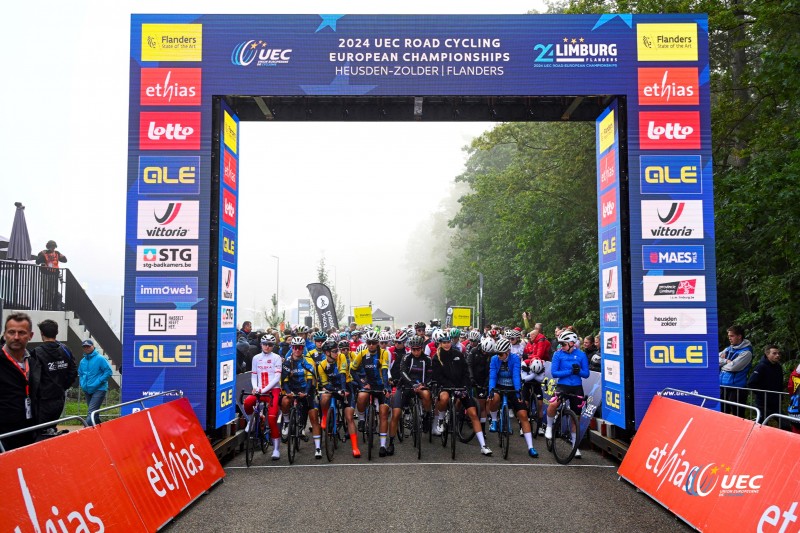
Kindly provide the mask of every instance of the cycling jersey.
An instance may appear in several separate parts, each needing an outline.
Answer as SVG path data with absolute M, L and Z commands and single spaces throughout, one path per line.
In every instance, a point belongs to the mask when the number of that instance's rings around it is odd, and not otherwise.
M 491 354 L 483 352 L 479 344 L 468 352 L 467 360 L 471 381 L 478 387 L 487 388 L 489 379 L 489 366 Z
M 462 353 L 456 349 L 452 348 L 448 350 L 441 349 L 432 359 L 432 364 L 433 380 L 443 387 L 448 388 L 467 388 L 469 385 L 469 372 L 467 367 L 466 360 Z
M 573 386 L 582 386 L 582 378 L 589 378 L 589 373 L 588 360 L 584 352 L 576 348 L 573 352 L 569 353 L 559 349 L 554 353 L 551 368 L 551 375 L 558 379 L 558 383 L 562 385 Z M 579 374 L 575 375 L 572 368 L 572 364 L 580 364 L 580 370 Z
M 522 356 L 524 351 L 524 346 L 521 341 L 520 343 L 516 344 L 511 344 L 510 349 L 510 353 L 518 355 L 522 360 Z
M 392 380 L 401 380 L 401 363 L 405 356 L 408 355 L 404 347 L 399 349 L 395 346 L 390 346 L 388 350 L 390 354 L 390 370 L 389 375 Z
M 318 374 L 321 388 L 331 391 L 336 390 L 344 390 L 346 383 L 351 380 L 347 363 L 347 358 L 343 353 L 338 353 L 337 362 L 333 363 L 329 362 L 327 357 L 321 362 L 317 364 Z
M 351 372 L 362 375 L 361 380 L 363 384 L 367 384 L 374 389 L 384 389 L 388 384 L 388 380 L 389 358 L 388 351 L 379 349 L 373 354 L 366 348 L 357 353 L 352 359 L 350 367 Z
M 279 385 L 281 379 L 283 358 L 279 355 L 274 353 L 266 353 L 262 352 L 254 357 L 252 361 L 252 373 L 251 378 L 252 390 L 255 390 L 263 394 Z
M 428 384 L 432 374 L 432 364 L 431 359 L 423 354 L 417 357 L 410 354 L 405 354 L 401 361 L 400 378 L 404 385 L 411 386 L 418 384 Z
M 490 362 L 489 371 L 489 390 L 499 388 L 513 389 L 519 391 L 521 387 L 521 382 L 520 357 L 516 354 L 510 353 L 505 361 L 501 361 L 498 355 L 493 356 Z
M 307 377 L 312 376 L 316 373 L 311 362 L 303 358 L 296 360 L 291 357 L 284 360 L 282 367 L 282 374 L 281 378 L 283 390 L 287 393 L 309 393 L 313 392 L 313 380 Z

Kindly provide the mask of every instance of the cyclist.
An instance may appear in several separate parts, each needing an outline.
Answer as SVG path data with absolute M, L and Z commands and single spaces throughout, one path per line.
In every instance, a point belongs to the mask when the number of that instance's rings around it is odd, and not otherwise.
M 452 347 L 463 353 L 464 353 L 463 347 L 460 342 L 462 335 L 461 329 L 456 328 L 452 328 L 449 332 L 449 336 L 451 340 Z
M 384 331 L 379 333 L 379 348 L 382 350 L 389 350 L 389 344 L 393 339 L 392 334 L 386 331 Z
M 298 325 L 295 330 L 295 336 L 299 336 L 303 339 L 306 348 L 306 352 L 310 351 L 315 348 L 315 344 L 312 340 L 308 339 L 309 329 L 306 325 Z
M 321 349 L 325 357 L 317 366 L 320 383 L 320 408 L 322 412 L 321 428 L 326 430 L 328 410 L 333 393 L 341 395 L 345 401 L 344 413 L 352 448 L 353 457 L 360 458 L 360 451 L 358 447 L 358 438 L 353 417 L 353 408 L 350 401 L 352 396 L 349 384 L 352 380 L 350 374 L 348 357 L 342 352 L 343 348 L 330 340 L 323 343 Z M 348 341 L 344 340 L 339 344 L 349 345 Z
M 529 361 L 523 361 L 521 368 L 522 373 L 521 376 L 523 384 L 522 394 L 522 398 L 526 406 L 531 404 L 532 399 L 536 397 L 536 402 L 537 408 L 536 413 L 536 419 L 540 421 L 542 413 L 543 397 L 542 383 L 544 379 L 544 373 L 545 369 L 544 362 L 540 359 L 533 359 Z M 544 425 L 540 425 L 539 434 L 543 436 L 545 431 Z
M 583 396 L 582 378 L 589 378 L 588 360 L 585 353 L 578 348 L 580 339 L 576 333 L 570 330 L 565 330 L 558 336 L 557 341 L 560 347 L 554 354 L 551 366 L 551 375 L 558 380 L 556 387 L 556 391 L 575 396 Z M 557 396 L 553 396 L 547 409 L 547 427 L 545 433 L 545 439 L 551 439 L 553 420 L 560 402 Z M 578 405 L 578 401 L 573 398 L 569 398 L 570 408 L 581 419 L 581 409 Z M 576 441 L 578 428 L 571 428 L 571 434 L 573 445 Z M 580 450 L 576 450 L 575 457 L 581 458 Z
M 493 339 L 487 336 L 476 346 L 471 347 L 467 355 L 467 360 L 470 378 L 470 383 L 475 391 L 475 396 L 480 409 L 480 421 L 483 429 L 485 425 L 487 409 L 486 408 L 489 379 L 489 364 L 495 349 L 495 343 Z M 479 333 L 475 331 L 473 333 Z
M 278 460 L 280 456 L 279 448 L 280 438 L 277 424 L 277 420 L 280 402 L 279 395 L 283 358 L 273 351 L 276 344 L 276 338 L 270 333 L 260 338 L 262 353 L 256 355 L 252 361 L 252 369 L 251 382 L 253 395 L 246 396 L 243 404 L 244 410 L 250 423 L 256 423 L 251 418 L 255 408 L 258 398 L 256 394 L 264 395 L 269 394 L 271 398 L 268 410 L 268 422 L 274 448 L 272 456 L 272 460 Z
M 324 331 L 320 330 L 314 333 L 312 337 L 314 345 L 314 347 L 308 351 L 305 355 L 313 360 L 315 364 L 319 364 L 324 358 L 324 354 L 321 349 L 323 345 L 328 339 L 328 335 Z
M 359 431 L 364 431 L 365 410 L 368 403 L 372 398 L 378 402 L 379 408 L 379 429 L 380 445 L 379 456 L 384 458 L 387 454 L 386 446 L 388 425 L 389 407 L 387 403 L 386 393 L 389 385 L 388 374 L 388 351 L 379 349 L 379 334 L 374 331 L 369 331 L 365 334 L 366 348 L 362 349 L 353 357 L 350 367 L 351 373 L 359 376 L 361 383 L 361 388 L 379 392 L 371 396 L 365 392 L 359 392 L 356 407 L 359 419 Z
M 523 357 L 524 346 L 521 342 L 521 333 L 513 329 L 509 329 L 505 331 L 505 336 L 509 341 L 511 346 L 510 349 L 511 353 L 519 356 L 521 361 Z
M 397 383 L 401 378 L 400 372 L 401 372 L 400 366 L 403 358 L 407 354 L 406 343 L 408 336 L 406 330 L 398 329 L 393 337 L 394 345 L 388 348 L 390 359 L 390 379 L 393 383 Z
M 408 341 L 410 353 L 403 352 L 400 358 L 398 378 L 402 386 L 397 389 L 390 400 L 390 405 L 392 409 L 392 415 L 390 425 L 390 437 L 387 452 L 391 456 L 394 452 L 394 439 L 397 434 L 398 421 L 402 415 L 402 409 L 408 405 L 413 394 L 417 394 L 422 402 L 424 414 L 428 412 L 431 406 L 431 395 L 428 387 L 432 371 L 431 359 L 422 352 L 425 342 L 423 337 L 415 335 Z
M 283 433 L 288 435 L 288 416 L 292 401 L 290 395 L 297 395 L 303 404 L 305 413 L 311 421 L 315 450 L 315 458 L 320 459 L 322 455 L 321 448 L 321 431 L 318 419 L 318 411 L 314 399 L 314 387 L 313 376 L 316 374 L 313 361 L 303 356 L 306 346 L 304 339 L 297 335 L 291 341 L 291 355 L 283 361 L 282 374 L 282 386 L 285 395 L 282 400 L 282 409 L 284 422 L 284 429 Z M 305 421 L 301 422 L 301 427 L 305 428 Z
M 354 354 L 359 350 L 362 344 L 361 337 L 361 333 L 358 329 L 354 329 L 350 335 L 350 352 Z
M 424 322 L 419 321 L 414 323 L 413 327 L 414 333 L 412 334 L 415 334 L 421 337 L 425 338 L 425 334 L 426 326 Z M 411 333 L 410 336 L 412 335 Z
M 489 372 L 489 407 L 491 419 L 490 432 L 497 432 L 498 410 L 501 404 L 501 392 L 506 394 L 509 407 L 516 415 L 523 431 L 529 454 L 533 458 L 538 457 L 538 453 L 533 446 L 531 429 L 528 417 L 527 408 L 520 398 L 521 386 L 521 364 L 519 356 L 510 352 L 511 344 L 507 338 L 500 338 L 495 345 L 496 354 L 491 358 Z
M 467 389 L 469 385 L 469 372 L 466 360 L 461 352 L 452 347 L 452 339 L 442 331 L 435 357 L 432 360 L 432 379 L 444 388 L 462 388 Z M 470 419 L 478 441 L 480 445 L 480 452 L 484 455 L 491 455 L 492 451 L 487 447 L 481 425 L 478 418 L 475 400 L 466 392 L 457 393 L 457 399 L 465 410 Z M 443 428 L 444 416 L 448 407 L 449 397 L 449 392 L 441 391 L 438 396 L 436 406 L 436 423 L 432 429 L 433 435 L 441 435 Z
M 425 347 L 424 353 L 432 359 L 434 356 L 442 339 L 449 338 L 448 334 L 444 331 L 440 329 L 436 329 L 431 333 L 430 340 Z

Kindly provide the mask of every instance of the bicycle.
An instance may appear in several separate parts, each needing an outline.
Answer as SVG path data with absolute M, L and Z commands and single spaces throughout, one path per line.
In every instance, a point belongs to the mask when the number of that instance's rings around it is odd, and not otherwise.
M 446 447 L 449 439 L 451 450 L 451 459 L 455 461 L 456 451 L 456 439 L 457 441 L 456 428 L 457 413 L 456 404 L 457 400 L 454 395 L 457 393 L 466 393 L 466 389 L 462 387 L 453 387 L 455 388 L 442 387 L 438 392 L 447 392 L 449 397 L 448 400 L 448 407 L 444 417 L 443 429 L 441 434 L 442 446 Z M 471 426 L 471 421 L 465 412 L 464 415 Z
M 499 442 L 504 460 L 508 458 L 508 452 L 512 435 L 511 424 L 509 417 L 509 410 L 507 398 L 508 394 L 515 394 L 515 391 L 496 390 L 494 392 L 501 395 L 502 401 L 498 416 L 498 422 L 497 433 L 499 438 Z
M 271 394 L 263 394 L 255 393 L 251 395 L 256 397 L 257 401 L 247 429 L 245 440 L 245 454 L 246 466 L 250 468 L 254 456 L 256 447 L 260 447 L 262 454 L 266 453 L 271 442 L 268 423 L 264 422 L 266 426 L 264 431 L 259 430 L 263 416 L 265 419 L 271 397 Z M 240 398 L 240 403 L 242 403 L 247 393 L 242 388 Z
M 580 428 L 578 415 L 569 407 L 568 399 L 573 399 L 579 403 L 577 407 L 584 408 L 586 397 L 574 395 L 556 391 L 553 398 L 560 398 L 560 403 L 553 419 L 552 434 L 552 439 L 547 439 L 546 444 L 548 451 L 552 451 L 557 462 L 563 465 L 568 464 L 574 457 L 577 451 L 579 445 L 577 434 Z M 571 434 L 574 428 L 576 432 L 576 437 L 573 441 Z
M 461 406 L 456 410 L 455 423 L 456 432 L 460 441 L 465 444 L 474 439 L 476 434 L 473 427 L 472 422 L 464 407 Z M 480 404 L 476 400 L 475 404 L 476 412 L 479 419 L 481 415 Z
M 338 447 L 338 440 L 344 442 L 345 438 L 341 433 L 342 428 L 346 428 L 344 417 L 344 400 L 342 391 L 338 391 L 332 392 L 323 390 L 323 394 L 330 393 L 332 397 L 328 408 L 326 420 L 326 426 L 323 437 L 326 456 L 330 463 L 333 459 L 335 451 Z
M 380 390 L 366 389 L 359 389 L 359 393 L 367 393 L 370 395 L 370 399 L 365 410 L 364 417 L 364 429 L 362 433 L 363 442 L 367 442 L 368 452 L 368 460 L 371 460 L 374 441 L 375 431 L 378 426 L 378 410 L 376 407 L 376 401 L 374 397 L 377 394 L 384 394 L 384 391 Z
M 292 404 L 289 411 L 288 420 L 287 454 L 290 464 L 293 464 L 298 450 L 300 446 L 301 434 L 300 421 L 304 419 L 304 407 L 301 400 L 305 399 L 308 396 L 301 397 L 294 393 L 285 395 L 292 398 Z
M 538 403 L 538 400 L 533 390 L 530 394 L 530 399 L 528 403 L 528 418 L 531 425 L 531 430 L 533 438 L 536 439 L 543 425 L 543 421 Z

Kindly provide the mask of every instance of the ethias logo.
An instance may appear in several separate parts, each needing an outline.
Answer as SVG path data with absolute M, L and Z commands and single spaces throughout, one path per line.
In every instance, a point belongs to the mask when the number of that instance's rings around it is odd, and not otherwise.
M 250 40 L 239 43 L 235 46 L 231 55 L 231 63 L 237 66 L 246 67 L 252 64 L 258 67 L 272 67 L 282 64 L 288 64 L 291 58 L 292 49 L 283 49 L 270 47 L 265 40 Z
M 699 105 L 699 88 L 697 68 L 639 68 L 638 73 L 639 101 L 640 105 Z
M 167 68 L 142 68 L 141 74 L 140 106 L 199 106 L 201 102 L 201 85 L 202 69 L 198 68 L 175 69 Z

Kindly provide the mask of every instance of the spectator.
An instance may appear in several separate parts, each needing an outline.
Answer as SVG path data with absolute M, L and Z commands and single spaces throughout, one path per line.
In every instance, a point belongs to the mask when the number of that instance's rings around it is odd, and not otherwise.
M 246 341 L 248 336 L 252 330 L 252 323 L 249 321 L 244 321 L 241 328 L 238 332 L 236 337 L 245 337 Z
M 67 263 L 67 258 L 56 250 L 58 244 L 53 240 L 49 240 L 46 244 L 46 248 L 38 253 L 35 263 L 42 266 L 41 271 L 41 275 L 43 302 L 43 310 L 62 310 L 61 297 L 58 285 L 60 274 L 59 263 Z
M 252 357 L 250 354 L 251 350 L 251 346 L 246 335 L 240 335 L 237 339 L 236 349 L 237 357 L 237 372 L 242 373 L 248 371 L 250 368 Z
M 65 393 L 73 384 L 77 375 L 77 367 L 73 355 L 66 346 L 56 340 L 59 331 L 58 324 L 53 320 L 47 319 L 38 324 L 43 343 L 34 349 L 34 356 L 38 359 L 41 366 L 41 376 L 39 406 L 39 424 L 54 421 L 61 417 L 65 403 Z M 55 434 L 55 427 L 46 429 L 44 433 Z
M 543 328 L 542 323 L 536 323 L 533 330 L 529 334 L 530 343 L 526 347 L 525 357 L 527 362 L 529 362 L 533 359 L 540 359 L 544 361 L 550 361 L 552 356 L 551 343 L 542 332 Z
M 97 352 L 94 343 L 91 339 L 83 340 L 82 347 L 84 356 L 79 365 L 78 372 L 80 386 L 86 395 L 86 399 L 88 407 L 87 424 L 92 426 L 92 413 L 102 405 L 108 390 L 108 379 L 113 373 L 111 368 L 105 357 Z
M 755 396 L 755 405 L 760 411 L 762 415 L 762 421 L 771 414 L 780 412 L 780 394 L 783 390 L 784 382 L 782 365 L 780 364 L 781 354 L 779 348 L 774 345 L 768 345 L 765 349 L 764 356 L 756 366 L 747 383 L 748 388 L 774 392 L 774 394 L 763 392 L 752 392 Z
M 599 347 L 595 344 L 593 336 L 586 336 L 583 340 L 583 345 L 582 351 L 585 352 L 591 363 L 591 357 L 599 351 Z
M 730 346 L 719 353 L 720 379 L 720 385 L 722 389 L 722 398 L 730 402 L 742 404 L 746 402 L 748 392 L 739 390 L 747 386 L 747 378 L 753 358 L 752 346 L 749 340 L 744 338 L 744 329 L 740 326 L 734 325 L 726 329 Z M 724 412 L 742 417 L 744 413 L 744 408 L 723 404 Z
M 41 369 L 38 359 L 32 356 L 25 348 L 33 335 L 31 318 L 26 313 L 11 313 L 6 318 L 3 336 L 6 344 L 2 347 L 3 354 L 0 358 L 0 434 L 19 430 L 38 424 L 38 400 Z M 6 450 L 14 449 L 33 443 L 36 435 L 32 432 L 3 439 L 2 444 Z
M 789 416 L 800 417 L 800 363 L 791 373 L 788 381 L 787 388 L 788 391 L 791 396 L 790 401 Z M 796 423 L 791 423 L 791 428 L 793 433 L 800 434 L 800 422 Z
M 598 350 L 601 348 L 601 336 L 599 332 L 598 333 L 594 338 L 594 343 Z

